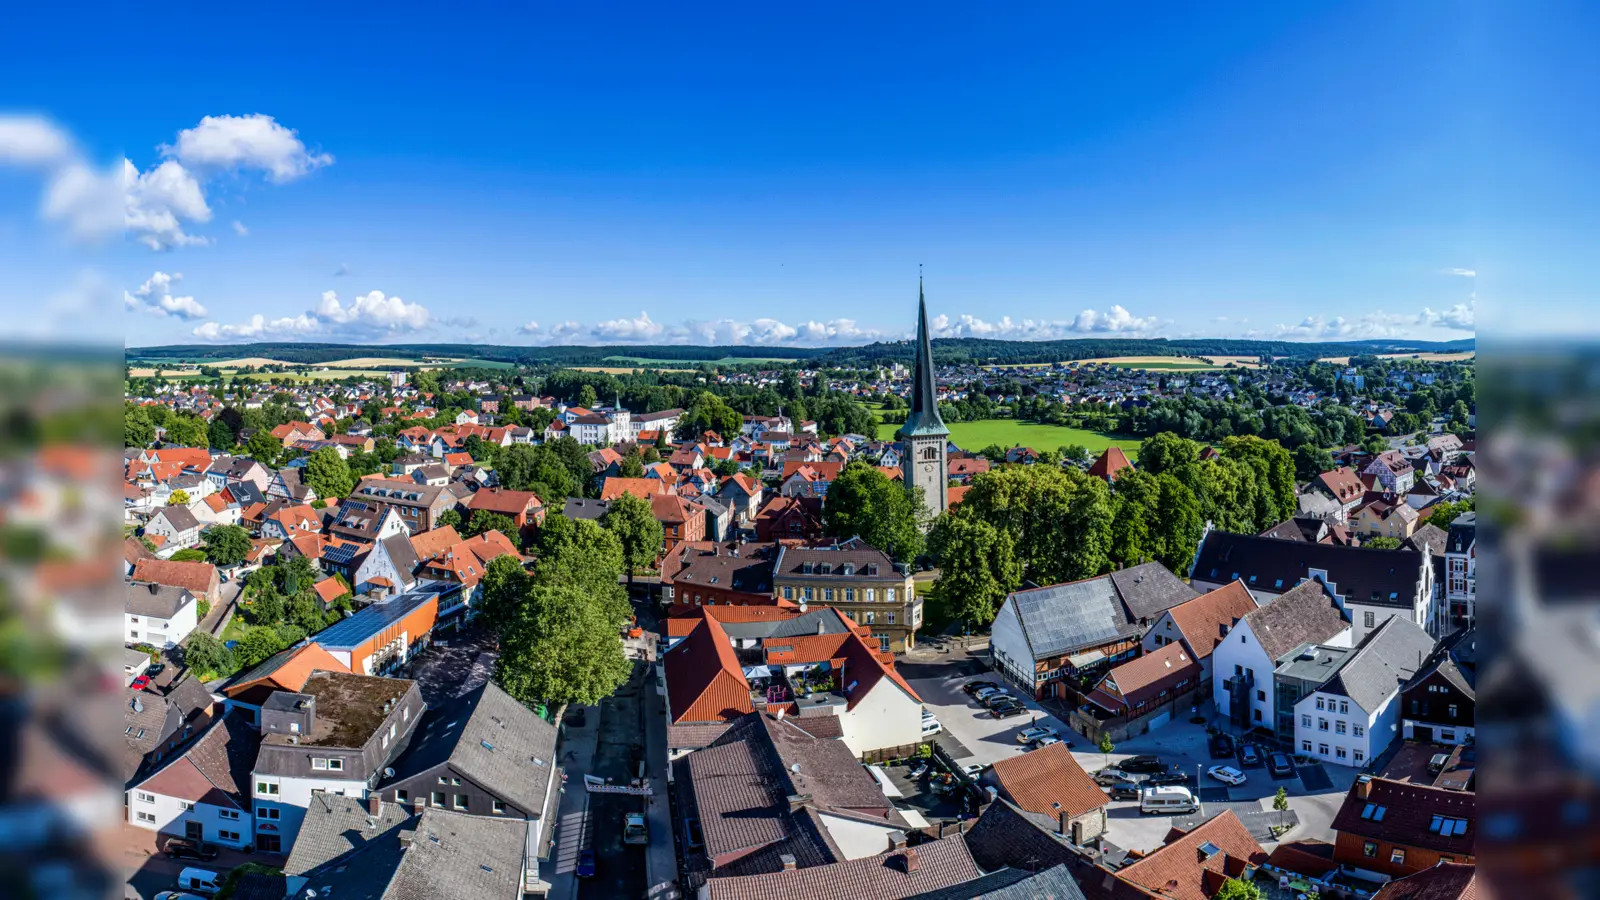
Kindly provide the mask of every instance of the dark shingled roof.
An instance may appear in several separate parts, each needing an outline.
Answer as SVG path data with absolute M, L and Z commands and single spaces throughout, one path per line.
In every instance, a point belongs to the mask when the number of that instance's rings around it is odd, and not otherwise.
M 1311 569 L 1322 570 L 1340 595 L 1363 605 L 1391 606 L 1408 609 L 1414 608 L 1423 562 L 1423 553 L 1416 550 L 1379 550 L 1213 531 L 1205 535 L 1192 574 L 1195 579 L 1219 584 L 1241 578 L 1252 591 L 1281 591 L 1310 577 Z
M 1158 562 L 1149 562 L 1113 572 L 1109 576 L 1134 621 L 1152 620 L 1168 609 L 1200 595 L 1199 591 L 1184 582 Z
M 1375 713 L 1386 699 L 1398 691 L 1432 653 L 1434 641 L 1425 631 L 1407 619 L 1392 616 L 1367 635 L 1360 645 L 1345 659 L 1332 679 L 1317 689 L 1322 692 L 1346 696 L 1368 713 Z
M 1474 793 L 1396 781 L 1363 775 L 1351 787 L 1333 822 L 1334 831 L 1460 857 L 1473 855 L 1476 837 Z M 1462 834 L 1443 835 L 1431 827 L 1436 816 L 1463 820 L 1467 823 Z M 1361 779 L 1370 779 L 1370 791 L 1366 799 L 1359 796 L 1363 783 Z M 1373 814 L 1366 814 L 1369 806 L 1373 808 Z M 1381 808 L 1383 812 L 1380 819 L 1376 811 Z
M 1323 644 L 1349 626 L 1337 602 L 1320 582 L 1306 581 L 1272 600 L 1269 604 L 1246 615 L 1241 621 L 1249 623 L 1252 631 L 1268 658 L 1275 661 L 1304 643 Z
M 125 588 L 125 612 L 132 615 L 164 619 L 171 619 L 183 607 L 196 599 L 192 593 L 181 587 L 148 583 L 126 583 Z
M 773 900 L 777 898 L 804 898 L 808 900 L 899 900 L 974 880 L 982 876 L 959 834 L 909 848 L 827 865 L 739 877 L 709 879 L 706 884 L 710 900 Z
M 1479 895 L 1474 863 L 1442 862 L 1431 868 L 1388 882 L 1371 900 L 1475 900 Z M 1539 891 L 1524 885 L 1530 896 L 1538 895 Z
M 1065 865 L 1060 865 L 1037 873 L 1016 869 L 1003 869 L 983 876 L 975 880 L 917 895 L 904 900 L 1019 900 L 1086 900 L 1083 892 Z
M 405 752 L 392 765 L 397 774 L 385 782 L 394 783 L 449 762 L 459 771 L 486 789 L 508 799 L 532 818 L 540 817 L 555 760 L 556 728 L 492 683 L 487 683 L 441 708 L 430 710 L 418 728 Z

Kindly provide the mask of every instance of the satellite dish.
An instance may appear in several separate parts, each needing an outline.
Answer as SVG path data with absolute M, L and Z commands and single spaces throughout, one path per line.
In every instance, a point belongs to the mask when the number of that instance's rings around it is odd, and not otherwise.
M 389 778 L 393 778 L 395 774 L 395 770 L 391 767 L 386 767 L 383 771 L 384 777 Z

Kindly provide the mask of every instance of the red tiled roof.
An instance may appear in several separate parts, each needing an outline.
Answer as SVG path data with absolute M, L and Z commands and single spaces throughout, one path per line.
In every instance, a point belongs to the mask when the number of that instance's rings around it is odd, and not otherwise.
M 892 900 L 937 892 L 943 897 L 945 889 L 977 879 L 982 875 L 960 835 L 956 834 L 907 849 L 824 865 L 807 866 L 791 870 L 735 877 L 710 878 L 705 883 L 706 896 L 711 900 L 770 900 L 774 898 L 805 898 L 809 900 L 859 900 L 865 898 Z
M 1184 680 L 1196 681 L 1202 672 L 1199 663 L 1192 659 L 1181 643 L 1170 643 L 1153 652 L 1135 658 L 1110 669 L 1090 696 L 1098 704 L 1115 711 L 1122 705 L 1135 706 Z M 1105 688 L 1114 685 L 1121 699 Z
M 1171 608 L 1169 612 L 1196 659 L 1206 659 L 1223 639 L 1223 625 L 1231 629 L 1237 621 L 1256 609 L 1257 605 L 1242 581 L 1235 581 Z
M 484 510 L 503 514 L 514 517 L 523 514 L 531 508 L 536 509 L 542 506 L 537 496 L 532 492 L 511 490 L 498 488 L 483 488 L 474 493 L 468 505 L 472 511 Z
M 1388 882 L 1371 900 L 1476 900 L 1479 895 L 1475 874 L 1475 865 L 1469 863 L 1441 862 L 1432 867 L 1408 876 Z M 1526 896 L 1537 896 L 1540 892 L 1524 884 L 1521 889 L 1530 891 Z
M 727 635 L 715 618 L 708 617 L 683 640 L 664 656 L 671 723 L 676 724 L 726 721 L 754 711 L 747 683 Z
M 1232 811 L 1226 810 L 1186 833 L 1180 832 L 1163 846 L 1119 871 L 1116 878 L 1162 897 L 1174 900 L 1206 900 L 1218 889 L 1221 879 L 1239 876 L 1247 866 L 1260 866 L 1268 856 Z M 1200 847 L 1208 842 L 1220 851 L 1207 857 Z
M 626 493 L 648 500 L 654 495 L 668 492 L 668 486 L 659 479 L 647 478 L 625 478 L 612 476 L 605 479 L 602 489 L 601 500 L 612 500 Z
M 1089 474 L 1106 479 L 1114 479 L 1123 469 L 1130 468 L 1132 464 L 1121 448 L 1114 445 L 1107 448 L 1097 460 L 1090 467 Z
M 962 502 L 971 487 L 970 485 L 947 487 L 947 505 L 952 507 Z
M 185 588 L 197 596 L 203 596 L 209 592 L 217 576 L 215 567 L 209 563 L 194 561 L 186 562 L 147 558 L 138 560 L 131 576 L 132 580 Z
M 1055 819 L 1064 812 L 1072 818 L 1109 804 L 1109 797 L 1084 770 L 1064 743 L 1058 743 L 999 761 L 993 765 L 993 776 L 1010 800 L 1023 810 Z

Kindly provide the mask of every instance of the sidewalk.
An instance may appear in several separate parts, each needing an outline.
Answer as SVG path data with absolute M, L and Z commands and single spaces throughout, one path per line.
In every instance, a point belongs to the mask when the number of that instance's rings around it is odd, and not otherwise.
M 670 790 L 667 780 L 667 746 L 664 698 L 656 691 L 656 678 L 648 676 L 643 687 L 642 709 L 646 718 L 645 729 L 646 767 L 653 793 L 647 805 L 647 816 L 650 838 L 646 857 L 648 896 L 652 900 L 672 900 L 682 895 L 677 885 L 678 871 Z
M 541 877 L 551 884 L 549 900 L 575 900 L 577 893 L 577 877 L 575 873 L 578 853 L 582 847 L 587 794 L 584 788 L 583 775 L 588 773 L 598 740 L 600 713 L 598 707 L 587 707 L 585 725 L 579 728 L 563 725 L 564 735 L 559 749 L 560 763 L 567 775 L 567 781 L 559 805 L 554 846 L 549 859 L 540 861 Z

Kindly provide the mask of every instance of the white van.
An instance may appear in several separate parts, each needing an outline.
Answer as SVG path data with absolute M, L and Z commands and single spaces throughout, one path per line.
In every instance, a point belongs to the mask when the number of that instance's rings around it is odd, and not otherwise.
M 1148 814 L 1163 814 L 1168 815 L 1198 812 L 1199 804 L 1195 796 L 1188 788 L 1174 785 L 1143 788 L 1140 792 L 1140 812 Z
M 183 869 L 178 878 L 178 885 L 180 889 L 186 890 L 208 895 L 213 895 L 218 892 L 223 879 L 221 875 L 213 871 L 192 867 Z

